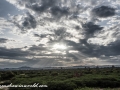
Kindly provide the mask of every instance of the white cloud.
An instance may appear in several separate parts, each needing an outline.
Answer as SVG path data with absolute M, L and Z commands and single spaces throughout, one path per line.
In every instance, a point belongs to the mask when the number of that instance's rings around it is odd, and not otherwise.
M 7 62 L 8 63 L 22 63 L 26 61 L 21 60 L 16 60 L 4 59 L 0 59 L 0 62 L 3 63 Z

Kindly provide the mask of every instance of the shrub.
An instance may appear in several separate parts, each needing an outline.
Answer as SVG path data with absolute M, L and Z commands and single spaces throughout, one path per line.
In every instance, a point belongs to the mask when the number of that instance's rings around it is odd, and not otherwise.
M 5 72 L 1 74 L 1 80 L 9 80 L 15 76 L 15 74 L 13 72 L 9 71 L 10 72 Z
M 74 83 L 70 82 L 48 82 L 47 85 L 48 85 L 48 89 L 45 90 L 74 90 L 75 87 L 76 89 L 76 85 Z

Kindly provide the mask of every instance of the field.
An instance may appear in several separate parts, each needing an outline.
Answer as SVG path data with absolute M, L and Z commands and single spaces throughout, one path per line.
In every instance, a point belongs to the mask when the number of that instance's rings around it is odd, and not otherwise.
M 38 83 L 40 85 L 46 85 L 49 87 L 29 88 L 31 87 L 27 88 L 20 87 L 22 88 L 18 88 L 12 87 L 14 88 L 9 88 L 9 90 L 120 90 L 120 69 L 119 67 L 103 68 L 95 67 L 97 68 L 88 68 L 84 67 L 86 68 L 70 69 L 66 69 L 60 68 L 62 69 L 43 70 L 30 70 L 8 71 L 0 71 L 0 81 L 1 79 L 0 85 L 8 85 L 12 83 L 14 85 L 33 85 L 34 83 Z

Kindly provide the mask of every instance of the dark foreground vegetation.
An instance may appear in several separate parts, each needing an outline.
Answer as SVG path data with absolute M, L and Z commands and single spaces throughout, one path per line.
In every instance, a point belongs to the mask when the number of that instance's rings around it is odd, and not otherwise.
M 5 84 L 9 85 L 8 84 L 12 83 L 14 85 L 31 85 L 35 83 L 39 83 L 39 85 L 48 85 L 48 87 L 40 88 L 11 88 L 8 90 L 84 90 L 80 88 L 87 88 L 85 87 L 93 88 L 119 88 L 120 86 L 120 69 L 119 67 L 103 68 L 95 67 L 97 68 L 90 68 L 72 69 L 63 69 L 45 70 L 29 70 L 21 71 L 0 71 L 0 75 L 1 85 Z M 83 89 L 86 90 L 88 89 Z M 91 88 L 90 90 L 92 90 Z M 117 90 L 119 89 L 115 89 Z

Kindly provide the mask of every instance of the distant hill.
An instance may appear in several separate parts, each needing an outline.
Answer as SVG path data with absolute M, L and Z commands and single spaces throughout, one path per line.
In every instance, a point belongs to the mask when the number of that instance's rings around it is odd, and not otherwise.
M 18 67 L 21 69 L 30 68 L 28 69 L 32 68 L 27 66 Z

